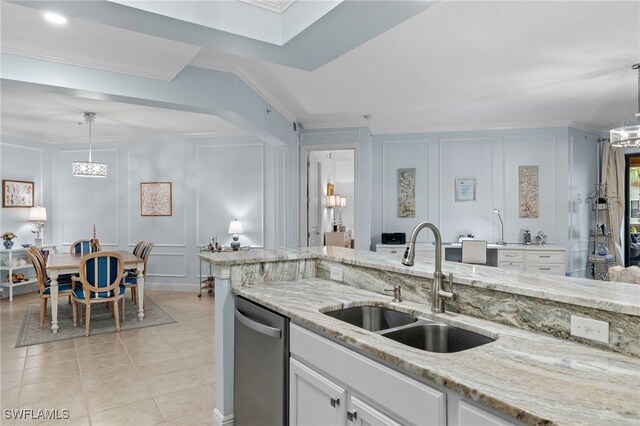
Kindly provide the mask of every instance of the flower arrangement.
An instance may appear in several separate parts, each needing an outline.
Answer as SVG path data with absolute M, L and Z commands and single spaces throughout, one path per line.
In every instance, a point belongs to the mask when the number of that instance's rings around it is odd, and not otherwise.
M 2 239 L 6 241 L 10 241 L 17 237 L 17 236 L 15 233 L 11 232 L 6 232 L 1 235 Z
M 92 247 L 96 247 L 99 246 L 99 240 L 97 239 L 96 232 L 96 228 L 94 223 L 93 228 L 93 236 L 91 240 L 90 239 L 90 244 Z

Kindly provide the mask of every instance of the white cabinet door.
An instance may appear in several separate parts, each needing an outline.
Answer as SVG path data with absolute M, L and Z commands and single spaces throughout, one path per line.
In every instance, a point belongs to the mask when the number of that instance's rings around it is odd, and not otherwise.
M 353 395 L 350 399 L 350 407 L 347 416 L 349 423 L 355 426 L 401 426 L 401 424 L 377 410 L 363 401 Z
M 458 410 L 459 421 L 458 426 L 515 426 L 515 423 L 510 422 L 501 418 L 478 407 L 461 400 L 459 402 L 459 412 Z
M 342 388 L 291 357 L 290 362 L 290 426 L 341 426 L 346 425 L 346 391 Z

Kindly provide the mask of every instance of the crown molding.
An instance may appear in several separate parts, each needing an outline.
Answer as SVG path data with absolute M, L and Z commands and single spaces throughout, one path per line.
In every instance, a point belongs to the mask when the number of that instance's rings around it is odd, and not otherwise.
M 608 135 L 610 129 L 605 129 L 592 127 L 578 122 L 572 121 L 569 123 L 569 127 L 579 130 L 601 135 Z
M 257 95 L 274 108 L 288 120 L 292 122 L 297 122 L 296 115 L 293 110 L 300 111 L 304 109 L 299 105 L 290 106 L 270 90 L 253 74 L 241 65 L 227 63 L 213 59 L 199 57 L 194 59 L 189 65 L 191 66 L 215 70 L 232 73 L 251 88 Z
M 141 141 L 163 141 L 180 139 L 185 140 L 197 140 L 201 139 L 245 136 L 249 133 L 236 129 L 209 132 L 189 133 L 156 134 L 111 136 L 92 137 L 92 142 L 131 142 L 132 140 Z M 0 135 L 42 142 L 54 145 L 67 144 L 75 144 L 88 143 L 88 138 L 85 136 L 53 136 L 7 128 L 5 127 L 0 127 Z
M 119 61 L 113 58 L 106 58 L 98 55 L 94 55 L 86 53 L 79 53 L 75 51 L 46 45 L 3 37 L 2 41 L 1 52 L 11 54 L 70 65 L 81 66 L 149 78 L 157 79 L 165 81 L 169 81 L 173 80 L 186 64 L 178 69 L 164 69 L 156 67 L 150 67 L 140 64 L 135 64 Z M 198 50 L 193 56 L 197 54 Z
M 239 0 L 242 2 L 271 11 L 276 13 L 281 14 L 297 0 L 285 0 L 281 1 L 265 0 Z

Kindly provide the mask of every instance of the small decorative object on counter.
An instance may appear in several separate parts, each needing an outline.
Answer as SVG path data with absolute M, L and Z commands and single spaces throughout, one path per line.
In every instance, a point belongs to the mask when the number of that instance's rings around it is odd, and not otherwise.
M 531 245 L 532 241 L 532 237 L 530 231 L 528 230 L 524 230 L 523 239 L 523 243 L 526 245 Z
M 97 239 L 96 232 L 96 227 L 94 223 L 93 228 L 93 236 L 89 243 L 90 243 L 91 248 L 91 252 L 97 251 L 96 250 L 96 248 L 99 247 L 99 240 Z
M 6 232 L 1 235 L 3 241 L 3 245 L 5 249 L 10 249 L 12 248 L 14 243 L 12 240 L 18 236 L 15 233 L 11 232 Z
M 543 231 L 539 231 L 536 236 L 536 243 L 539 245 L 544 245 L 546 242 L 546 236 Z
M 599 256 L 607 256 L 608 254 L 608 249 L 604 242 L 599 242 L 596 248 L 596 254 Z
M 458 238 L 458 242 L 461 242 L 465 240 L 473 240 L 475 237 L 475 235 L 471 233 L 469 233 L 465 236 L 464 234 L 459 234 Z

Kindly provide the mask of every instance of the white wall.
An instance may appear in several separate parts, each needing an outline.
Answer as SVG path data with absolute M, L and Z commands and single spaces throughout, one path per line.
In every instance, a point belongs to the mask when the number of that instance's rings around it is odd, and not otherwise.
M 289 148 L 270 146 L 251 136 L 241 137 L 175 140 L 171 141 L 142 141 L 101 142 L 93 152 L 94 160 L 108 163 L 107 179 L 77 178 L 71 176 L 71 161 L 87 157 L 88 153 L 77 145 L 49 145 L 53 172 L 50 186 L 53 200 L 47 205 L 51 218 L 46 227 L 54 231 L 51 238 L 64 252 L 74 240 L 89 238 L 95 223 L 98 238 L 105 249 L 129 250 L 140 240 L 153 241 L 155 246 L 149 262 L 148 281 L 151 288 L 158 286 L 170 289 L 197 289 L 199 269 L 197 245 L 208 244 L 212 236 L 218 236 L 226 246 L 232 238 L 227 232 L 230 220 L 237 218 L 243 222 L 245 233 L 239 237 L 243 245 L 272 248 L 286 245 L 285 201 L 285 170 L 278 168 L 288 162 Z M 140 212 L 140 182 L 172 181 L 172 217 L 141 217 Z M 3 162 L 17 163 L 18 151 L 5 151 L 3 146 Z

